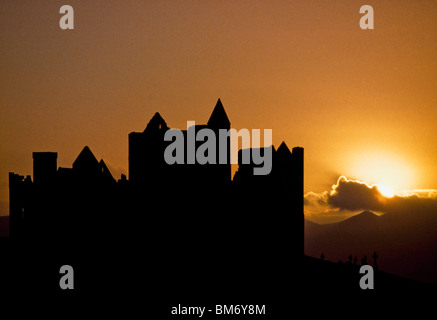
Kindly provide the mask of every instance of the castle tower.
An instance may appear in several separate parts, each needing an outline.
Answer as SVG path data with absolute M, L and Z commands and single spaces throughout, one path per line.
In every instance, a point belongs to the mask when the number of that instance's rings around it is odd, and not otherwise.
M 293 184 L 292 188 L 293 192 L 292 201 L 292 207 L 294 208 L 295 212 L 292 213 L 294 218 L 294 222 L 298 227 L 295 229 L 297 233 L 295 240 L 297 247 L 295 252 L 304 255 L 304 149 L 301 147 L 296 147 L 292 149 L 293 163 Z
M 95 175 L 98 171 L 99 163 L 98 161 L 88 146 L 85 146 L 80 153 L 74 162 L 72 166 L 75 171 L 88 174 L 91 175 Z
M 134 183 L 138 184 L 151 183 L 156 183 L 164 178 L 165 164 L 164 157 L 165 145 L 164 138 L 165 132 L 169 129 L 166 123 L 159 113 L 157 111 L 147 125 L 143 132 L 133 132 L 129 134 L 129 180 Z
M 209 128 L 214 129 L 230 129 L 230 121 L 227 115 L 222 103 L 220 99 L 219 98 L 207 124 Z
M 291 152 L 285 143 L 285 142 L 282 142 L 276 153 L 276 168 L 280 172 L 276 172 L 277 176 L 277 184 L 281 186 L 282 191 L 282 195 L 287 202 L 289 209 L 285 214 L 288 222 L 293 231 L 291 232 L 284 232 L 286 236 L 283 242 L 290 243 L 291 251 L 295 253 L 295 257 L 304 256 L 304 149 L 301 147 L 294 147 Z
M 214 166 L 214 170 L 211 171 L 214 181 L 218 181 L 226 183 L 231 181 L 231 166 L 230 143 L 230 136 L 228 135 L 226 139 L 226 164 L 219 164 L 220 146 L 219 140 L 220 136 L 220 129 L 226 129 L 229 133 L 230 125 L 230 121 L 227 115 L 222 103 L 219 98 L 215 107 L 208 121 L 207 126 L 215 132 L 216 138 L 216 147 L 217 145 L 216 154 L 216 161 L 217 165 Z

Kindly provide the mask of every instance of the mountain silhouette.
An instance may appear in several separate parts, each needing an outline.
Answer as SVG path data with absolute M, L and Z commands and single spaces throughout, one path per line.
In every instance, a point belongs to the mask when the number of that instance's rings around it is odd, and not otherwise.
M 366 226 L 366 228 L 370 228 L 375 227 L 378 222 L 378 220 L 379 216 L 376 214 L 370 211 L 363 211 L 363 212 L 344 220 L 337 223 L 337 225 L 345 227 L 352 227 L 356 225 L 360 227 Z
M 364 211 L 359 214 L 350 218 L 336 223 L 321 225 L 316 223 L 305 221 L 305 251 L 308 256 L 319 257 L 324 252 L 325 259 L 336 262 L 340 260 L 347 262 L 349 255 L 356 256 L 360 259 L 366 254 L 369 259 L 375 250 L 379 256 L 378 262 L 379 269 L 411 279 L 426 282 L 437 283 L 437 258 L 434 251 L 437 246 L 437 219 L 431 215 L 419 215 L 414 212 L 391 212 L 379 216 L 370 211 Z

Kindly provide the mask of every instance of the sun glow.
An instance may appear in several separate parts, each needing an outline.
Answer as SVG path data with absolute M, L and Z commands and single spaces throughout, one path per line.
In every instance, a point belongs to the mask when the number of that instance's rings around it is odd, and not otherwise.
M 378 185 L 376 186 L 379 191 L 383 196 L 388 198 L 392 198 L 395 194 L 392 188 L 391 188 L 386 185 Z
M 392 155 L 381 152 L 363 155 L 362 153 L 350 162 L 355 164 L 350 169 L 348 175 L 354 177 L 371 185 L 375 185 L 383 196 L 388 197 L 392 197 L 401 191 L 415 188 L 414 177 L 414 169 L 402 159 Z

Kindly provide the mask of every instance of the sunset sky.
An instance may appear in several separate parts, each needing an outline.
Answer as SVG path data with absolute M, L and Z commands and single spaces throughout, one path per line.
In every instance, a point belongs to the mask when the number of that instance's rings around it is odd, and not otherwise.
M 59 166 L 70 167 L 84 146 L 88 145 L 98 159 L 103 158 L 116 179 L 128 170 L 128 134 L 133 131 L 142 131 L 155 112 L 159 111 L 170 127 L 185 129 L 187 120 L 206 123 L 218 98 L 223 102 L 233 128 L 272 129 L 275 147 L 284 140 L 289 147 L 300 146 L 305 147 L 305 191 L 315 195 L 331 190 L 341 176 L 367 183 L 380 185 L 388 194 L 428 188 L 432 197 L 437 186 L 437 2 L 433 0 L 366 1 L 362 0 L 236 1 L 67 1 L 74 8 L 75 30 L 61 30 L 59 9 L 66 1 L 4 1 L 0 2 L 0 208 L 0 215 L 7 215 L 8 187 L 8 172 L 32 175 L 32 151 L 57 151 Z M 364 4 L 372 5 L 375 13 L 375 30 L 361 30 L 359 9 Z

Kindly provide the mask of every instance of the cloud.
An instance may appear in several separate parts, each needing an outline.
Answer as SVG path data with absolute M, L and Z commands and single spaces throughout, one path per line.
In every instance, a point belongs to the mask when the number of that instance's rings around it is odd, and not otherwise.
M 359 211 L 353 210 L 344 209 L 328 203 L 331 196 L 330 191 L 325 191 L 321 193 L 310 192 L 306 193 L 304 197 L 305 213 L 305 219 L 321 224 L 332 223 L 340 221 L 350 217 L 360 212 Z
M 361 181 L 348 179 L 343 176 L 339 176 L 337 183 L 332 186 L 331 190 L 320 193 L 309 192 L 304 196 L 305 211 L 306 217 L 312 217 L 316 220 L 319 218 L 325 220 L 329 217 L 333 217 L 336 215 L 346 218 L 361 211 L 366 210 L 381 211 L 384 207 L 387 198 L 383 197 L 376 186 L 371 186 Z
M 430 198 L 437 199 L 437 189 L 416 189 L 412 190 L 406 190 L 402 192 L 401 193 L 402 197 L 416 196 L 422 198 Z
M 319 193 L 309 192 L 304 196 L 304 205 L 316 205 L 323 206 L 327 204 L 327 200 L 328 192 Z
M 383 213 L 408 214 L 413 214 L 417 216 L 428 216 L 437 217 L 437 190 L 433 189 L 405 191 L 402 195 L 398 195 L 391 198 L 384 197 L 375 185 L 369 185 L 362 181 L 349 179 L 341 175 L 330 191 L 319 193 L 310 192 L 305 195 L 305 214 L 313 220 L 323 220 L 337 212 L 339 216 L 346 218 L 352 214 L 367 210 L 375 211 Z
M 349 210 L 375 210 L 380 211 L 383 209 L 386 198 L 382 196 L 376 186 L 370 186 L 363 182 L 356 180 L 350 180 L 343 176 L 340 176 L 336 184 L 332 186 L 332 189 L 327 198 L 327 203 L 333 207 Z

